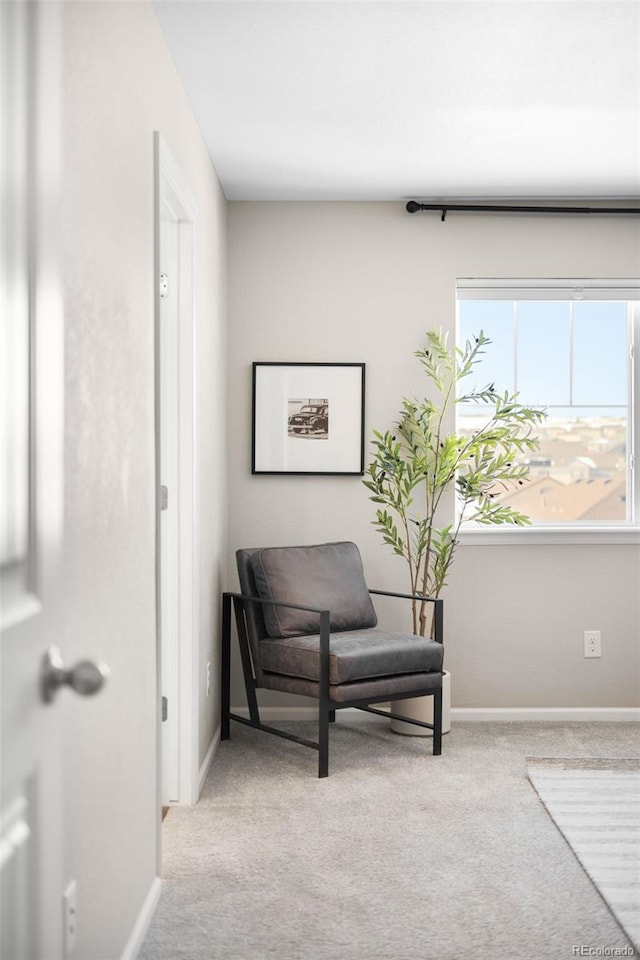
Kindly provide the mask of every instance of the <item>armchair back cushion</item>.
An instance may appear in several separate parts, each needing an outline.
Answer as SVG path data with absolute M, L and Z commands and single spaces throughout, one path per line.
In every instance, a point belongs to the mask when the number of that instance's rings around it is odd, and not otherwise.
M 250 562 L 259 596 L 265 600 L 270 599 L 330 610 L 332 631 L 347 631 L 376 627 L 377 617 L 366 585 L 359 549 L 349 541 L 310 546 L 263 548 L 252 553 Z M 319 630 L 319 615 L 305 610 L 265 605 L 262 610 L 267 633 L 272 639 L 317 634 Z

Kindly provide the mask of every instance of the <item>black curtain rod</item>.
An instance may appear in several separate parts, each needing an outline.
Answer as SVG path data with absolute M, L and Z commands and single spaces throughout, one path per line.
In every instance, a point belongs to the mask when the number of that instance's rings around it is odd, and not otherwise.
M 441 211 L 441 219 L 444 223 L 448 211 L 470 211 L 519 213 L 570 214 L 579 214 L 640 215 L 640 208 L 604 207 L 588 207 L 580 206 L 576 207 L 562 206 L 538 206 L 477 204 L 420 203 L 412 200 L 406 203 L 406 209 L 408 213 L 413 214 L 419 211 L 428 210 Z

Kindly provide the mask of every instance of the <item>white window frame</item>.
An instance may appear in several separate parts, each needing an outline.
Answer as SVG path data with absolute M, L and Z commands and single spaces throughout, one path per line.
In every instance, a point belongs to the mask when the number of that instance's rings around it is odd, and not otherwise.
M 459 538 L 462 543 L 478 545 L 565 543 L 640 543 L 640 408 L 640 279 L 611 280 L 597 279 L 469 279 L 456 280 L 456 343 L 459 339 L 459 301 L 464 300 L 536 300 L 626 300 L 629 304 L 630 343 L 629 360 L 628 435 L 628 473 L 627 496 L 631 498 L 631 520 L 618 523 L 565 524 L 537 523 L 529 527 L 496 526 L 492 527 L 469 522 L 462 525 Z

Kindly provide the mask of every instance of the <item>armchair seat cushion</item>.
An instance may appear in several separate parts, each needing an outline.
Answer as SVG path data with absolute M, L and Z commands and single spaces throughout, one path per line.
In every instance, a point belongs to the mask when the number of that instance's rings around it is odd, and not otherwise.
M 401 674 L 438 672 L 442 669 L 443 655 L 443 646 L 432 640 L 408 634 L 396 634 L 374 629 L 332 633 L 330 638 L 329 679 L 330 684 L 340 684 L 372 678 Z M 283 675 L 311 680 L 319 681 L 320 643 L 319 635 L 301 636 L 262 640 L 260 644 L 260 665 L 263 670 Z

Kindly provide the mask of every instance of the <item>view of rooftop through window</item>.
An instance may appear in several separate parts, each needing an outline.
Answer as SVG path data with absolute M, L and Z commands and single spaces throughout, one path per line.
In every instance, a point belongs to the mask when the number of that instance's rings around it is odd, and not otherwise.
M 460 343 L 482 331 L 492 340 L 477 370 L 477 381 L 494 383 L 496 391 L 518 391 L 520 402 L 545 408 L 549 417 L 538 429 L 541 448 L 534 454 L 521 457 L 530 468 L 528 480 L 515 490 L 496 490 L 501 500 L 529 516 L 534 523 L 560 524 L 619 523 L 631 519 L 629 507 L 630 325 L 627 301 L 588 300 L 586 292 L 584 300 L 518 300 L 460 299 L 457 328 Z M 462 404 L 458 408 L 458 431 L 468 435 L 486 420 L 486 411 Z

